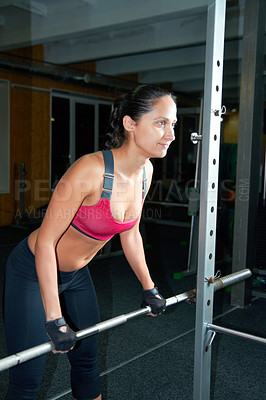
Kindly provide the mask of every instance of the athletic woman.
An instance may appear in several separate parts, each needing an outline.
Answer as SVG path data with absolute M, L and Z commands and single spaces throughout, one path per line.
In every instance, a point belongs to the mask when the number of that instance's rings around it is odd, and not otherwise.
M 158 315 L 165 310 L 165 300 L 159 293 L 152 280 L 146 263 L 139 225 L 143 202 L 152 178 L 152 165 L 149 159 L 164 157 L 170 144 L 174 139 L 174 126 L 176 122 L 176 105 L 172 95 L 161 89 L 143 85 L 115 101 L 112 113 L 104 151 L 86 155 L 77 160 L 67 171 L 57 185 L 40 228 L 33 232 L 12 251 L 7 264 L 5 294 L 5 325 L 8 353 L 11 354 L 47 342 L 47 334 L 54 344 L 54 352 L 67 352 L 71 367 L 71 384 L 73 397 L 77 400 L 101 400 L 99 373 L 97 363 L 97 334 L 76 343 L 75 332 L 99 322 L 98 306 L 93 285 L 87 265 L 97 253 L 115 234 L 119 233 L 124 254 L 143 288 L 143 297 L 142 306 L 150 305 L 153 315 Z M 46 356 L 41 356 L 11 369 L 9 389 L 6 400 L 35 399 L 37 395 L 44 371 Z M 60 299 L 63 294 L 66 311 L 63 316 L 60 304 Z

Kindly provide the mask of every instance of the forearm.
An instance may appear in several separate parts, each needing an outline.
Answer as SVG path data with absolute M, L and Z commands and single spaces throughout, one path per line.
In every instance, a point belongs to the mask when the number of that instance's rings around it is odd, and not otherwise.
M 52 245 L 41 246 L 36 243 L 35 251 L 35 255 L 36 267 L 42 298 L 47 321 L 59 318 L 62 316 L 58 293 L 57 276 L 57 267 L 56 256 L 54 248 Z
M 154 282 L 152 281 L 146 261 L 143 244 L 142 238 L 140 233 L 138 230 L 131 233 L 131 232 L 124 235 L 120 235 L 122 247 L 125 255 L 131 267 L 141 284 L 144 290 L 150 289 L 154 287 Z
M 63 319 L 59 300 L 57 280 L 57 263 L 55 245 L 46 239 L 40 242 L 42 245 L 36 243 L 35 248 L 36 268 L 38 276 L 42 298 L 46 316 L 45 328 L 48 336 L 53 343 L 53 352 L 56 353 L 58 352 L 63 353 L 67 352 L 75 347 L 76 339 L 76 334 L 67 324 L 64 318 Z

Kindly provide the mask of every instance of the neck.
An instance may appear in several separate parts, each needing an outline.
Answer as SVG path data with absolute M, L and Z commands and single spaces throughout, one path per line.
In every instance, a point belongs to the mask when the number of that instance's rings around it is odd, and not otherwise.
M 120 147 L 121 148 L 116 149 L 112 149 L 116 164 L 118 167 L 119 171 L 128 176 L 136 175 L 137 174 L 141 173 L 142 170 L 148 158 L 131 148 L 132 147 L 126 144 L 125 144 Z

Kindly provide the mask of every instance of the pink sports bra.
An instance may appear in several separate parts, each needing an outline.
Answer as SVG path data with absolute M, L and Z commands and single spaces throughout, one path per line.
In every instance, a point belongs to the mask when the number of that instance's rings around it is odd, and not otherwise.
M 71 224 L 73 227 L 85 235 L 97 240 L 103 240 L 103 241 L 111 239 L 116 234 L 131 229 L 137 221 L 139 217 L 131 221 L 123 222 L 118 221 L 113 217 L 110 206 L 110 201 L 112 193 L 114 174 L 114 164 L 113 155 L 111 150 L 102 150 L 105 166 L 105 173 L 102 193 L 99 202 L 91 206 L 87 206 L 81 205 L 78 210 Z M 146 178 L 145 167 L 143 167 L 143 200 L 146 192 Z

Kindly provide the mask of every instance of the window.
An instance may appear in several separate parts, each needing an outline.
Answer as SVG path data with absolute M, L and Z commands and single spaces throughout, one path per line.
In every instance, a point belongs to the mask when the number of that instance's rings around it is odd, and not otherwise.
M 84 155 L 101 149 L 108 124 L 112 105 L 112 101 L 84 97 L 82 96 L 73 96 L 61 93 L 53 92 L 52 95 L 51 120 L 51 188 L 55 187 L 58 181 L 71 164 L 77 159 Z
M 79 158 L 85 154 L 93 152 L 95 147 L 94 127 L 95 125 L 95 105 L 76 102 L 75 105 L 75 159 Z
M 70 129 L 69 125 L 70 117 L 70 103 L 69 99 L 61 98 L 57 97 L 53 97 L 52 106 L 52 116 L 51 120 L 52 124 L 51 151 L 51 187 L 54 188 L 56 184 L 61 177 L 69 166 L 70 164 L 69 156 L 70 152 L 70 146 L 69 137 Z

